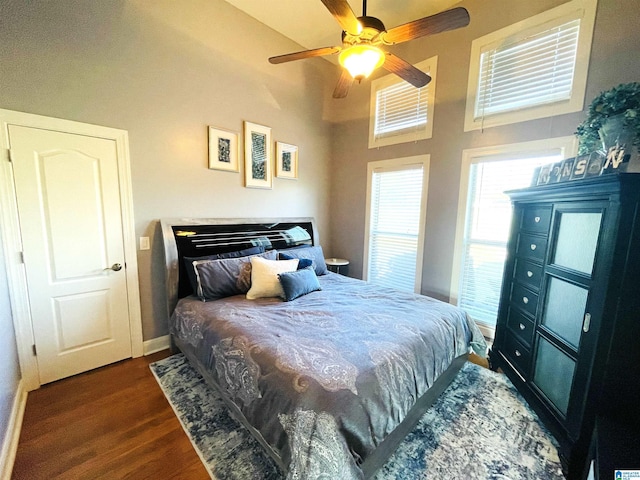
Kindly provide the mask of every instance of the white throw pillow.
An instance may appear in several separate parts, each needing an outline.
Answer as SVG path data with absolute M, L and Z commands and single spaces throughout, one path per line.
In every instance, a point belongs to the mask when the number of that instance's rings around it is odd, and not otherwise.
M 252 269 L 251 274 L 251 287 L 246 295 L 246 299 L 254 299 L 270 297 L 280 297 L 284 298 L 284 293 L 277 274 L 296 271 L 299 259 L 285 260 L 267 260 L 263 258 L 256 257 L 252 257 L 251 260 Z

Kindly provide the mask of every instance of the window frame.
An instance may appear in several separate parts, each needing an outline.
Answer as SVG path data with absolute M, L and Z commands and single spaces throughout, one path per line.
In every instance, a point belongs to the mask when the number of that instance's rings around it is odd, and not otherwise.
M 564 4 L 476 39 L 472 41 L 466 104 L 464 130 L 465 132 L 575 112 L 583 111 L 587 78 L 597 4 L 597 0 L 573 0 Z M 514 110 L 485 116 L 475 117 L 476 102 L 480 77 L 480 59 L 483 52 L 494 48 L 507 41 L 520 40 L 575 19 L 580 19 L 580 28 L 571 96 L 569 100 L 521 108 Z
M 421 293 L 426 219 L 430 158 L 429 153 L 421 155 L 369 162 L 367 165 L 367 183 L 363 258 L 362 277 L 365 281 L 369 281 L 369 264 L 371 216 L 371 202 L 373 173 L 377 170 L 390 171 L 409 168 L 413 165 L 421 164 L 423 177 L 422 180 L 422 192 L 420 210 L 420 219 L 417 245 L 416 264 L 416 270 L 414 284 L 414 293 Z
M 376 139 L 375 134 L 375 129 L 377 105 L 376 99 L 378 91 L 404 82 L 401 78 L 394 74 L 390 74 L 371 81 L 370 102 L 369 133 L 368 147 L 369 149 L 432 138 L 433 126 L 435 95 L 437 80 L 437 65 L 438 57 L 434 56 L 414 65 L 415 67 L 431 76 L 431 80 L 427 86 L 427 121 L 424 127 L 411 132 L 397 135 L 391 135 Z
M 516 156 L 523 158 L 533 158 L 541 156 L 559 154 L 566 159 L 576 155 L 578 147 L 578 142 L 575 136 L 565 136 L 546 139 L 485 147 L 466 149 L 462 152 L 461 170 L 454 250 L 449 300 L 451 304 L 458 305 L 462 279 L 463 261 L 463 251 L 465 235 L 467 207 L 471 166 L 478 163 L 497 161 L 512 160 Z M 476 323 L 486 338 L 494 339 L 495 328 L 483 323 Z

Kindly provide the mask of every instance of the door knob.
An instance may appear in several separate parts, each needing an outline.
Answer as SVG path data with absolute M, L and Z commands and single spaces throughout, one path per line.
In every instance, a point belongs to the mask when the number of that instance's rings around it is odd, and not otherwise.
M 107 270 L 119 271 L 122 269 L 122 265 L 119 263 L 115 263 L 110 268 L 104 269 Z

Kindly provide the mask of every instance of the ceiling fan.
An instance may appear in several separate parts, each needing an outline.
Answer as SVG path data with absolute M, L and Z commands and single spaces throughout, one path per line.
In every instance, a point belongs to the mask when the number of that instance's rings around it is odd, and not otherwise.
M 382 50 L 382 46 L 394 45 L 421 37 L 467 26 L 470 20 L 468 12 L 465 8 L 459 7 L 426 17 L 386 30 L 380 19 L 366 15 L 366 0 L 363 0 L 363 16 L 357 17 L 346 0 L 321 0 L 342 28 L 342 47 L 325 47 L 286 54 L 269 58 L 269 63 L 278 64 L 296 60 L 339 53 L 339 62 L 344 68 L 333 94 L 333 98 L 345 98 L 354 80 L 360 81 L 368 76 L 380 66 L 419 88 L 429 83 L 431 77 L 396 55 Z

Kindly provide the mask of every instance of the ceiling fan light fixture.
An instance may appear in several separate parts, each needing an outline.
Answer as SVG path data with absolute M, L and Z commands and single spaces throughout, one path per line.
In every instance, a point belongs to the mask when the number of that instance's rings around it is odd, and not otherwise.
M 357 44 L 344 49 L 339 56 L 339 63 L 348 70 L 351 76 L 356 80 L 360 81 L 370 75 L 373 71 L 384 63 L 385 55 L 383 51 L 377 47 L 369 44 Z

